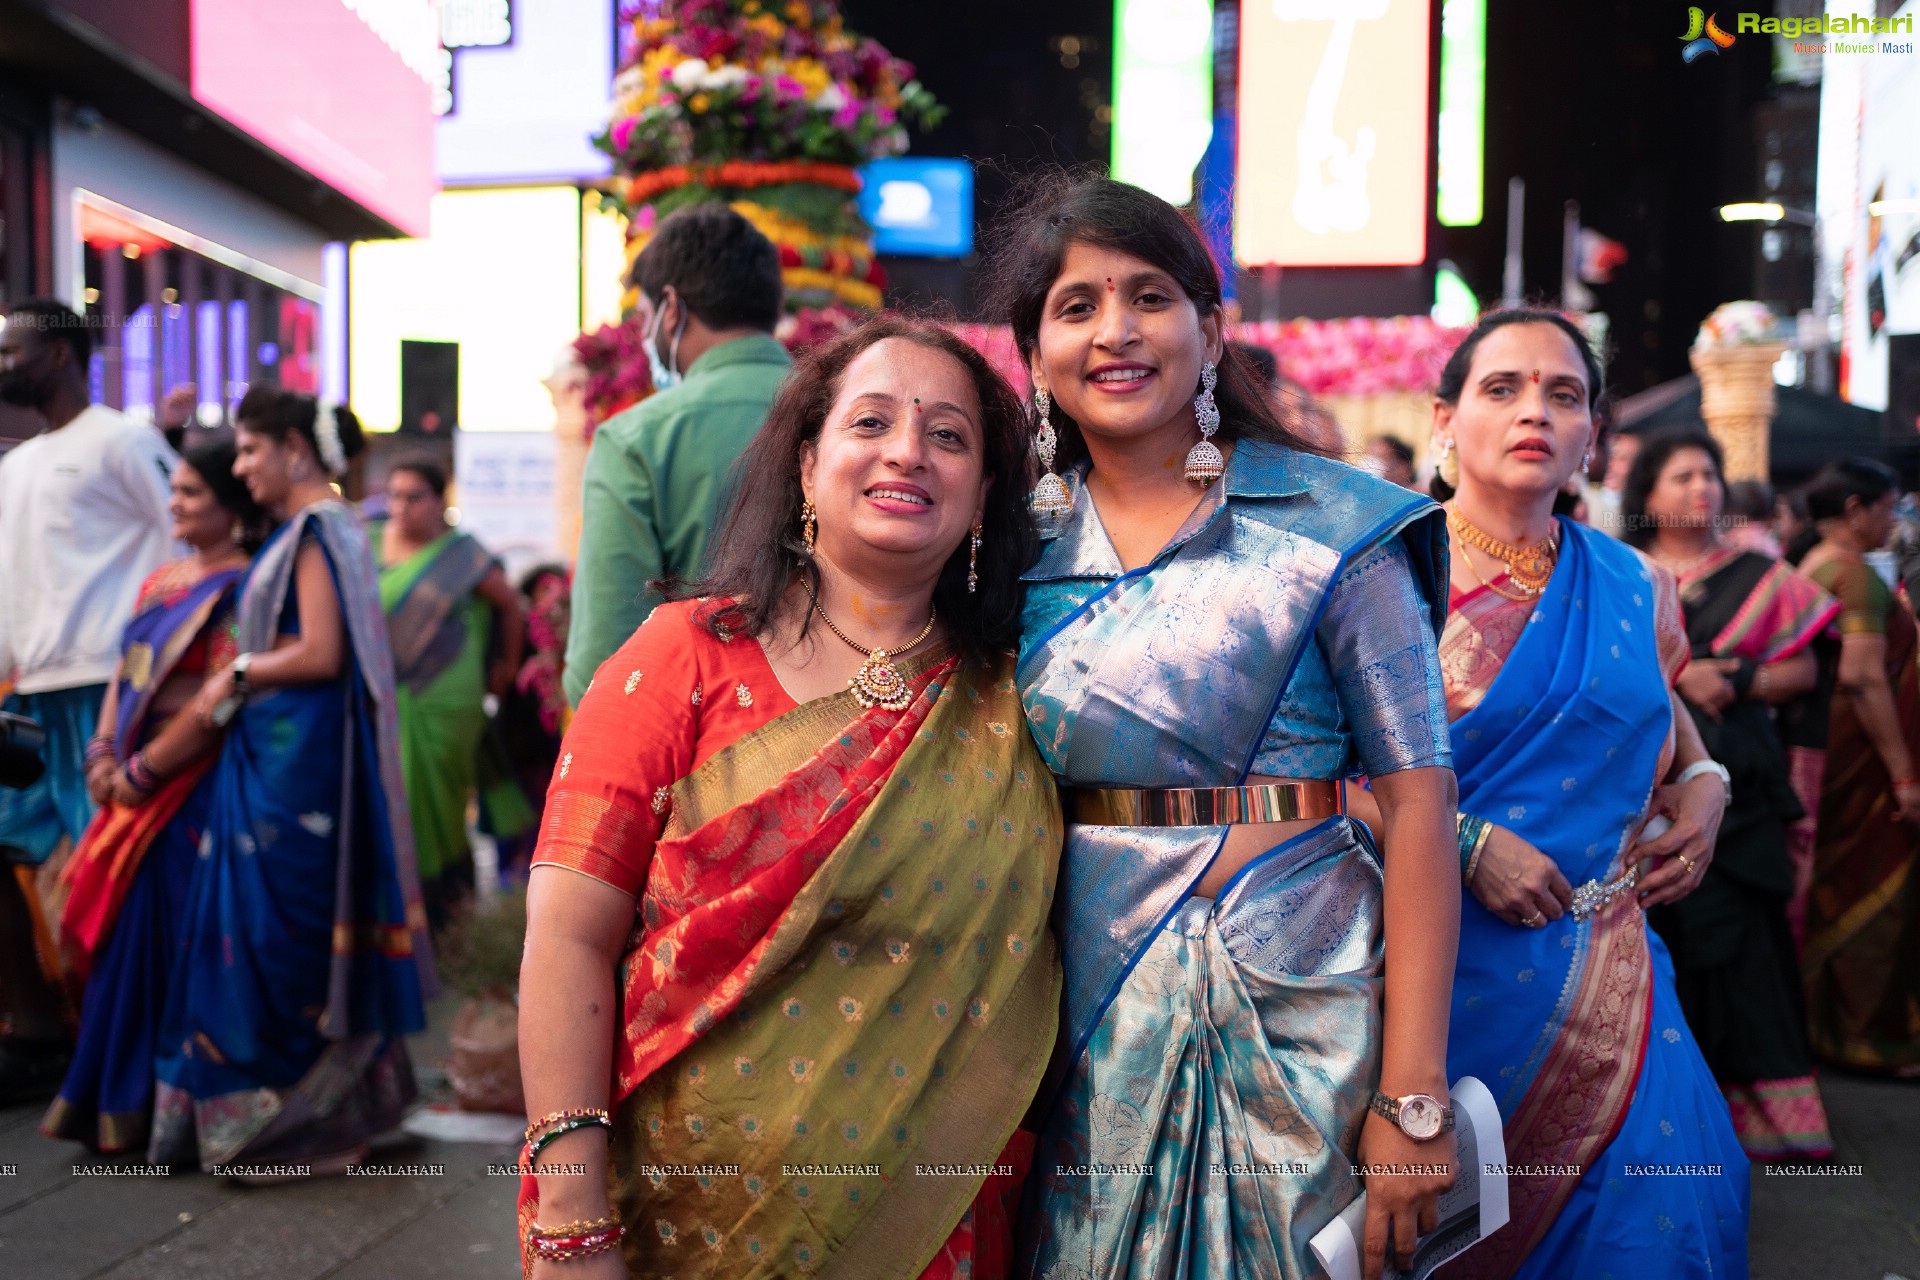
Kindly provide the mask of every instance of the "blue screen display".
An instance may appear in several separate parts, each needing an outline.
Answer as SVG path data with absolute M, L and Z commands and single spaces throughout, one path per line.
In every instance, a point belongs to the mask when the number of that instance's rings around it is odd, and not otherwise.
M 971 162 L 964 159 L 903 157 L 872 161 L 861 170 L 865 182 L 859 198 L 859 213 L 874 228 L 876 253 L 902 256 L 964 257 L 974 250 L 974 176 Z

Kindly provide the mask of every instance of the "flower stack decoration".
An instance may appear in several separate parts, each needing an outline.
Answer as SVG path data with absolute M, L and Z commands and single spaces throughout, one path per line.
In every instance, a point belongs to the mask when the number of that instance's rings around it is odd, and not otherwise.
M 906 151 L 908 124 L 931 128 L 944 111 L 913 77 L 913 68 L 872 40 L 846 30 L 834 0 L 644 0 L 622 12 L 631 25 L 631 53 L 615 80 L 612 121 L 595 143 L 614 157 L 613 201 L 628 219 L 628 269 L 662 218 L 689 205 L 714 201 L 728 203 L 779 248 L 789 320 L 782 333 L 791 345 L 832 335 L 881 305 L 884 275 L 854 201 L 862 185 L 856 166 Z
M 1701 383 L 1701 412 L 1710 432 L 1725 452 L 1727 481 L 1769 478 L 1771 427 L 1776 401 L 1773 367 L 1787 347 L 1778 338 L 1778 322 L 1770 309 L 1755 300 L 1721 304 L 1702 324 L 1689 355 Z

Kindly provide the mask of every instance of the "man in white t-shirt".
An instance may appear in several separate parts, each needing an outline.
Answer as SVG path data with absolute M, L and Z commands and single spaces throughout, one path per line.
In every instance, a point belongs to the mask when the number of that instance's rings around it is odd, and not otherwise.
M 0 791 L 0 1008 L 12 1031 L 0 1045 L 0 1103 L 51 1091 L 66 1052 L 59 1000 L 35 954 L 33 925 L 38 903 L 13 868 L 43 864 L 63 837 L 77 841 L 94 812 L 85 782 L 84 759 L 141 582 L 176 553 L 168 516 L 169 476 L 176 459 L 157 428 L 90 401 L 88 365 L 92 344 L 86 319 L 54 301 L 31 300 L 10 307 L 0 331 L 0 399 L 38 412 L 48 427 L 0 459 L 0 683 L 11 685 L 3 709 L 36 719 L 46 730 L 45 775 L 29 789 Z

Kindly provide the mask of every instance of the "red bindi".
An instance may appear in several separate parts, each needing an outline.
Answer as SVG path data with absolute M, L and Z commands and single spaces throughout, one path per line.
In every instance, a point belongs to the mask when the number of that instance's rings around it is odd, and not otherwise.
M 1532 371 L 1531 380 L 1535 385 L 1539 384 L 1541 377 L 1540 371 L 1536 369 L 1537 370 Z
M 1108 291 L 1113 292 L 1115 291 L 1115 287 L 1112 278 L 1107 278 L 1106 282 Z

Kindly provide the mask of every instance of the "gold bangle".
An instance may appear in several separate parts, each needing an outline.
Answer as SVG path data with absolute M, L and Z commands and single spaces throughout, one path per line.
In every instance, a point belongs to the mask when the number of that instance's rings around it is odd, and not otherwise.
M 621 1221 L 615 1214 L 596 1219 L 575 1221 L 554 1226 L 535 1224 L 530 1227 L 529 1234 L 535 1238 L 562 1238 L 611 1229 L 621 1225 Z
M 1482 855 L 1494 829 L 1494 824 L 1488 822 L 1478 834 L 1472 847 L 1462 879 L 1463 884 L 1469 887 Z

